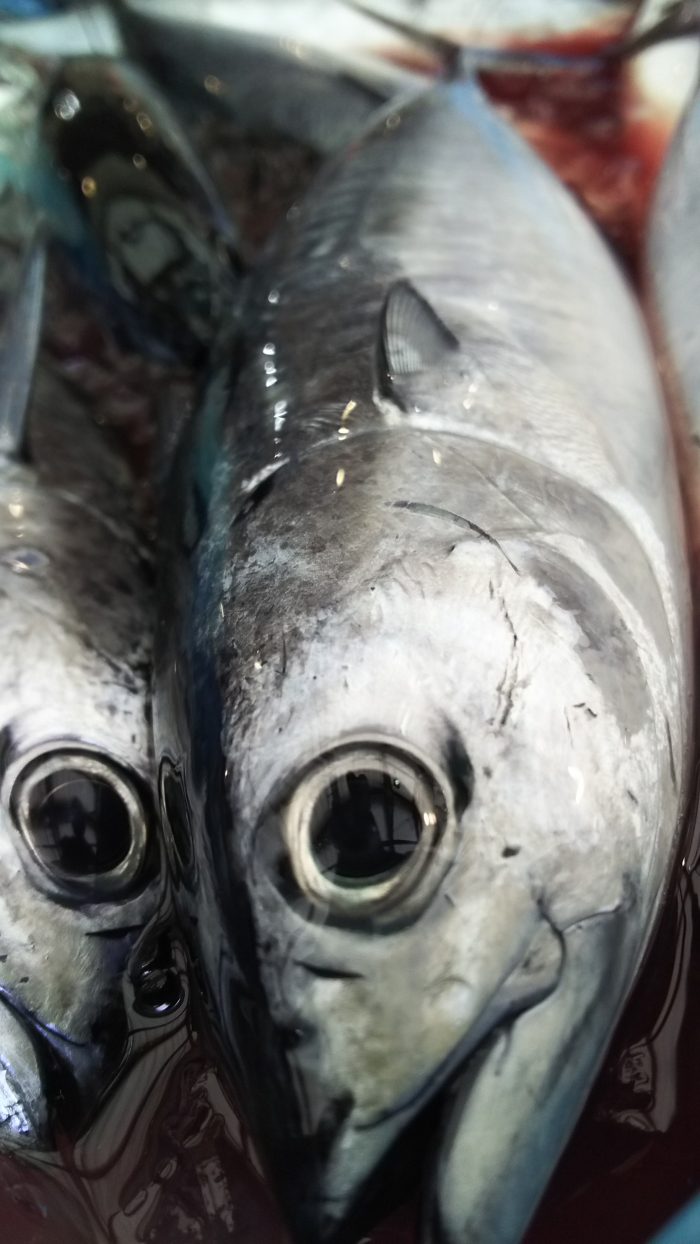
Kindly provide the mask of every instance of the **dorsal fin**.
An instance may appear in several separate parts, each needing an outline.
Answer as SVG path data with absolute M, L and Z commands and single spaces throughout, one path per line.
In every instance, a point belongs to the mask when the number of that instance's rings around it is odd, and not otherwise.
M 45 280 L 46 254 L 46 237 L 40 230 L 34 237 L 25 255 L 19 275 L 16 295 L 7 301 L 0 329 L 0 456 L 20 459 L 25 456 L 27 415 L 41 333 Z
M 401 380 L 439 366 L 444 359 L 459 347 L 457 339 L 426 300 L 408 280 L 399 280 L 389 290 L 382 310 L 380 330 L 378 366 L 380 390 L 403 407 L 400 395 Z

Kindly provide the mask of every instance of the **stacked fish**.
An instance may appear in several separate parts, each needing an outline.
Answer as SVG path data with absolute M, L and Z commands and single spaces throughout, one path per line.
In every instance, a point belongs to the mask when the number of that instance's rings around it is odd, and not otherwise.
M 507 50 L 514 36 L 583 24 L 595 0 L 517 5 L 493 14 L 472 3 L 383 4 L 376 14 L 343 2 L 212 3 L 197 13 L 136 1 L 58 13 L 66 6 L 5 5 L 0 88 L 0 988 L 0 1147 L 19 1162 L 58 1152 L 60 1138 L 108 1132 L 107 1090 L 130 1076 L 140 1035 L 189 1018 L 246 1126 L 293 1237 L 302 1244 L 353 1244 L 423 1178 L 420 1239 L 427 1244 L 518 1244 L 582 1108 L 650 943 L 683 841 L 693 765 L 690 577 L 669 406 L 681 441 L 700 427 L 694 266 L 687 257 L 700 217 L 700 110 L 691 103 L 668 158 L 648 233 L 648 294 L 666 389 L 635 294 L 585 210 L 486 98 L 479 69 L 579 73 L 585 57 Z M 163 400 L 150 490 L 159 535 L 151 542 L 142 498 L 112 437 L 46 343 L 61 280 L 146 367 Z M 225 115 L 252 145 L 268 132 L 321 168 L 257 253 L 192 139 L 195 117 Z M 646 5 L 624 38 L 629 6 L 606 3 L 607 57 L 634 57 L 641 48 L 683 34 L 695 49 L 696 5 Z M 112 1240 L 112 1214 L 94 1211 L 90 1239 Z M 692 517 L 700 490 L 693 468 L 686 481 Z

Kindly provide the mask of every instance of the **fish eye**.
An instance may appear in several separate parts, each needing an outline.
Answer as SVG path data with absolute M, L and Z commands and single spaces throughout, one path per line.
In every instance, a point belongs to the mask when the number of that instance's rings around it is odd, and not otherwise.
M 14 818 L 34 859 L 51 880 L 70 896 L 97 903 L 122 895 L 134 885 L 144 865 L 148 843 L 148 825 L 144 803 L 135 784 L 121 767 L 97 755 L 77 752 L 57 752 L 30 763 L 21 771 L 14 784 L 11 801 Z
M 329 904 L 334 910 L 357 914 L 393 905 L 424 886 L 426 872 L 434 862 L 436 846 L 443 844 L 452 819 L 449 801 L 441 782 L 419 758 L 401 749 L 382 744 L 344 746 L 320 759 L 292 795 L 285 817 L 287 844 L 296 881 L 303 892 L 313 900 Z

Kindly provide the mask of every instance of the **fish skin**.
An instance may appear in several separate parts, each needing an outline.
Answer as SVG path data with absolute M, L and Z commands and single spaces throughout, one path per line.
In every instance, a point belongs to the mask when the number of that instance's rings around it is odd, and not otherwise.
M 432 1244 L 516 1244 L 582 1106 L 653 929 L 677 844 L 687 787 L 691 674 L 687 569 L 674 458 L 649 346 L 633 297 L 602 241 L 562 186 L 466 82 L 388 109 L 321 177 L 292 216 L 255 276 L 241 339 L 225 344 L 173 474 L 164 530 L 154 709 L 156 754 L 169 787 L 162 809 L 179 910 L 221 1055 L 296 1238 L 308 1244 L 353 1240 L 416 1173 L 408 1146 L 412 1124 L 451 1087 L 435 1149 L 422 1238 Z M 444 791 L 447 828 L 416 887 L 392 902 L 362 891 L 328 890 L 298 838 L 317 769 L 341 759 L 343 746 L 389 761 L 392 746 Z
M 195 365 L 205 356 L 222 317 L 234 315 L 245 263 L 236 231 L 211 182 L 170 108 L 158 91 L 135 66 L 95 56 L 64 61 L 52 77 L 43 117 L 42 136 L 65 185 L 70 187 L 74 211 L 82 220 L 86 241 L 80 263 L 128 337 L 132 348 Z

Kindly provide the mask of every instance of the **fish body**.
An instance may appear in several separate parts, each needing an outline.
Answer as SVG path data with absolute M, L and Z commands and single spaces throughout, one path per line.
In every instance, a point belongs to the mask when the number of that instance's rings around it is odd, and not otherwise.
M 298 1241 L 353 1241 L 419 1173 L 414 1142 L 419 1123 L 440 1121 L 429 1165 L 422 1239 L 443 1244 L 516 1244 L 585 1099 L 653 928 L 676 847 L 685 799 L 690 710 L 687 571 L 674 460 L 649 345 L 630 291 L 597 233 L 565 190 L 467 82 L 439 88 L 384 111 L 323 174 L 291 216 L 255 275 L 241 335 L 222 348 L 172 476 L 164 527 L 154 715 L 162 815 L 180 915 L 219 1050 Z
M 0 201 L 0 237 L 3 253 L 0 311 L 0 746 L 0 1148 L 50 1148 L 54 1142 L 54 1124 L 72 1128 L 85 1118 L 116 1070 L 127 1026 L 120 979 L 136 935 L 155 905 L 149 702 L 151 580 L 128 472 L 73 391 L 63 382 L 40 348 L 46 277 L 47 237 L 76 220 L 44 190 L 55 182 L 43 179 L 37 137 L 41 92 L 29 65 L 3 59 L 3 78 L 18 88 L 0 115 L 3 185 Z
M 0 457 L 0 624 L 3 636 L 0 675 L 0 1147 L 51 1147 L 56 1114 L 63 1126 L 76 1126 L 92 1109 L 117 1068 L 127 1027 L 120 982 L 136 934 L 154 910 L 155 898 L 149 690 L 151 588 L 147 560 L 128 474 L 74 393 L 62 383 L 45 358 L 38 357 L 21 451 Z M 34 295 L 10 310 L 20 318 L 39 311 L 40 303 Z M 3 383 L 12 365 L 3 357 Z

